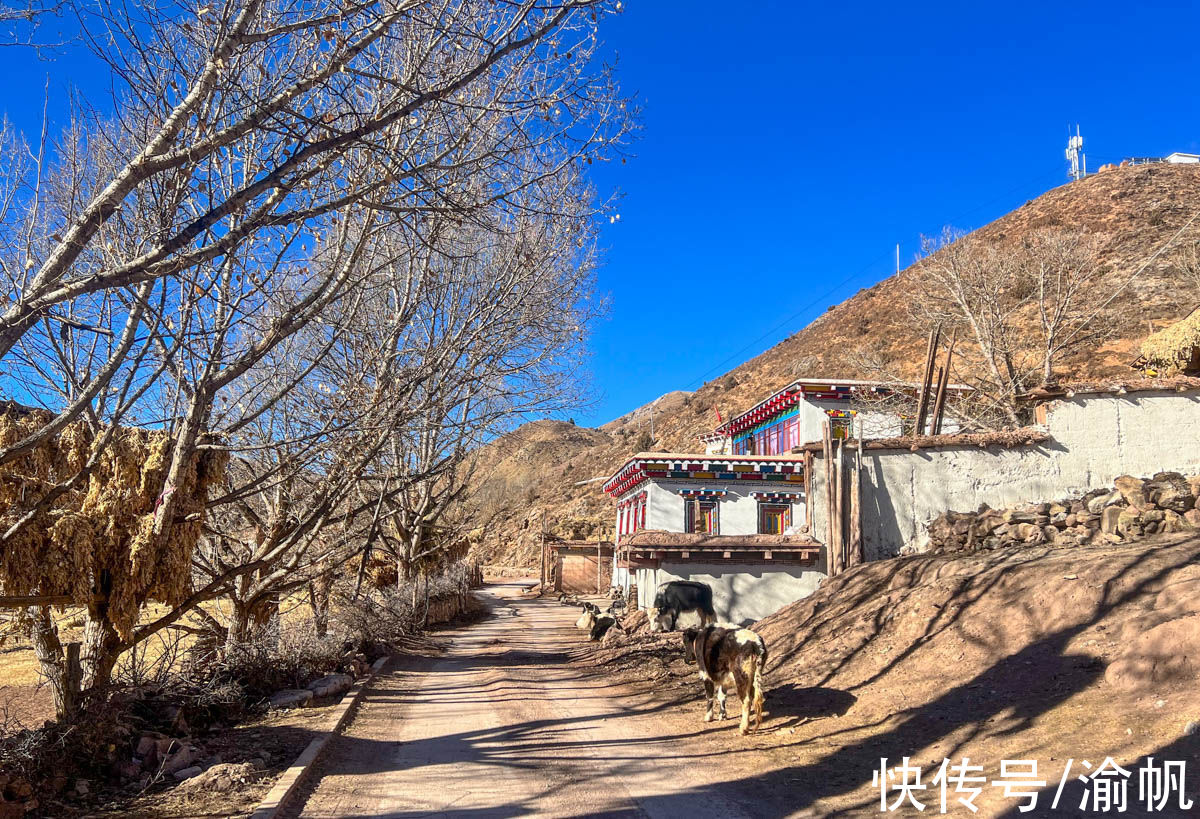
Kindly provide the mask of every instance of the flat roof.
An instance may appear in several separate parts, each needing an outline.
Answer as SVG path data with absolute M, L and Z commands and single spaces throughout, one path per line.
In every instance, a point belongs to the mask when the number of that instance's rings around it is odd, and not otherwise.
M 813 392 L 818 393 L 836 391 L 840 388 L 852 390 L 869 389 L 875 391 L 895 391 L 918 390 L 921 385 L 915 382 L 893 381 L 889 382 L 854 379 L 827 379 L 806 377 L 795 380 L 745 411 L 734 416 L 716 428 L 715 433 L 722 434 L 746 417 L 763 411 L 771 403 L 778 402 L 789 394 Z M 971 386 L 963 384 L 948 384 L 946 389 L 958 392 L 974 391 Z

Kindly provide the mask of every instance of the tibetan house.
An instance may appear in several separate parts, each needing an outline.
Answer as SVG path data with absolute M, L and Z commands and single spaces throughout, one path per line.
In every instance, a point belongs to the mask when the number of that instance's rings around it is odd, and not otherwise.
M 804 379 L 796 381 L 699 438 L 707 454 L 754 455 L 776 455 L 790 453 L 794 448 L 823 439 L 823 427 L 829 423 L 833 438 L 849 438 L 861 433 L 864 438 L 889 438 L 911 432 L 912 419 L 906 416 L 903 409 L 909 402 L 903 400 L 905 394 L 915 395 L 918 384 L 885 385 L 875 382 L 839 379 Z M 958 426 L 949 417 L 943 432 L 958 432 Z M 971 389 L 963 385 L 948 385 L 953 394 Z
M 810 519 L 805 499 L 804 460 L 795 456 L 716 456 L 644 452 L 631 457 L 603 486 L 617 504 L 617 550 L 614 582 L 627 588 L 636 585 L 639 607 L 651 607 L 657 585 L 676 579 L 698 580 L 712 585 L 718 618 L 735 623 L 749 623 L 813 592 L 825 574 L 820 565 L 821 546 L 807 535 Z

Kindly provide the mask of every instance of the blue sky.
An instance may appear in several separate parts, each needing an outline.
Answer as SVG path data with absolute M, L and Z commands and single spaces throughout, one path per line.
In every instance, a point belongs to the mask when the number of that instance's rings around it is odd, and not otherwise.
M 611 300 L 611 316 L 599 325 L 592 340 L 595 404 L 573 415 L 581 423 L 601 423 L 672 389 L 693 389 L 805 326 L 825 309 L 892 272 L 897 241 L 905 264 L 912 260 L 921 236 L 947 225 L 977 227 L 1066 180 L 1063 156 L 1068 123 L 1081 123 L 1090 168 L 1121 158 L 1200 149 L 1200 118 L 1194 79 L 1200 75 L 1200 11 L 1186 3 L 978 4 L 805 3 L 625 0 L 626 13 L 608 20 L 603 34 L 609 49 L 618 53 L 621 81 L 644 105 L 644 129 L 628 164 L 593 167 L 601 192 L 622 191 L 621 221 L 604 230 L 605 264 L 598 283 Z M 83 62 L 37 60 L 22 50 L 0 49 L 0 72 L 8 79 L 0 107 L 23 128 L 37 130 L 47 75 L 52 117 L 64 111 L 71 86 L 102 94 Z
M 592 362 L 599 399 L 594 410 L 576 416 L 581 423 L 601 423 L 672 389 L 693 389 L 804 327 L 825 309 L 893 272 L 896 242 L 906 265 L 917 251 L 921 234 L 937 233 L 944 224 L 976 228 L 1064 181 L 1067 123 L 1081 123 L 1089 168 L 1128 156 L 1160 156 L 1175 150 L 1200 150 L 1200 122 L 1195 77 L 1200 76 L 1199 7 L 1182 4 L 905 4 L 719 3 L 706 0 L 686 4 L 628 0 L 628 10 L 608 27 L 605 41 L 619 53 L 622 81 L 644 101 L 644 132 L 628 164 L 603 168 L 598 183 L 624 191 L 620 223 L 605 230 L 606 263 L 599 284 L 612 298 L 611 318 L 596 329 Z

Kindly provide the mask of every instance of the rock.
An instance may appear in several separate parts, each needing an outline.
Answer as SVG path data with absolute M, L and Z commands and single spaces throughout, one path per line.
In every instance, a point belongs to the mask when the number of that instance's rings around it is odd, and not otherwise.
M 169 747 L 170 740 L 164 735 L 157 732 L 145 732 L 139 738 L 135 750 L 135 754 L 139 757 L 145 758 L 158 751 L 160 741 L 166 740 Z
M 1149 502 L 1144 492 L 1145 481 L 1128 475 L 1121 475 L 1113 481 L 1117 490 L 1128 504 L 1140 511 L 1149 508 Z
M 1102 513 L 1104 509 L 1117 503 L 1123 500 L 1120 492 L 1115 491 L 1099 494 L 1088 501 L 1085 508 L 1091 514 L 1098 515 Z
M 74 788 L 76 794 L 83 796 L 89 795 L 90 790 L 90 784 L 88 780 L 84 779 L 77 779 Z
M 306 706 L 313 698 L 313 692 L 307 689 L 285 689 L 274 693 L 268 698 L 269 706 L 274 709 L 294 708 Z
M 1141 536 L 1144 532 L 1144 526 L 1141 519 L 1141 514 L 1138 508 L 1131 504 L 1130 506 L 1122 509 L 1117 519 L 1116 528 L 1117 533 L 1126 538 Z
M 315 697 L 320 698 L 339 696 L 351 688 L 354 682 L 352 676 L 345 674 L 330 674 L 310 684 L 306 687 Z
M 162 767 L 163 773 L 171 775 L 186 768 L 190 767 L 196 762 L 200 755 L 199 750 L 191 746 L 186 746 L 173 753 L 163 762 Z
M 1184 728 L 1184 735 L 1189 736 L 1195 735 L 1200 729 L 1200 722 L 1194 721 L 1189 721 Z
M 1187 524 L 1194 528 L 1200 528 L 1200 509 L 1193 508 L 1184 514 L 1183 517 Z
M 1110 506 L 1102 510 L 1100 521 L 1100 531 L 1108 535 L 1116 535 L 1118 531 L 1118 522 L 1124 509 L 1116 506 Z
M 1070 513 L 1065 518 L 1063 522 L 1064 526 L 1069 529 L 1073 528 L 1079 523 L 1078 513 Z
M 1167 515 L 1163 509 L 1147 509 L 1141 516 L 1142 520 L 1148 523 L 1157 523 L 1163 521 Z
M 1020 540 L 1027 543 L 1039 539 L 1043 536 L 1041 528 L 1030 522 L 1020 523 L 1013 527 L 1013 534 Z
M 1196 500 L 1188 483 L 1179 473 L 1158 473 L 1150 481 L 1145 484 L 1144 491 L 1148 501 L 1163 509 L 1168 509 L 1181 514 L 1186 512 L 1195 506 Z
M 1052 543 L 1058 542 L 1061 538 L 1062 534 L 1059 529 L 1052 525 L 1047 525 L 1042 530 L 1045 542 Z
M 258 780 L 267 774 L 260 766 L 256 767 L 253 761 L 242 763 L 224 763 L 212 766 L 201 774 L 193 777 L 182 788 L 190 793 L 206 790 L 221 792 L 228 792 L 236 787 Z
M 1061 503 L 1053 503 L 1049 505 L 1048 514 L 1052 517 L 1060 515 L 1065 516 L 1069 511 L 1068 507 Z
M 191 766 L 175 772 L 171 775 L 178 781 L 183 781 L 198 776 L 204 772 L 203 768 L 199 766 Z
M 1190 524 L 1184 519 L 1183 515 L 1171 510 L 1164 510 L 1164 520 L 1161 522 L 1159 531 L 1169 533 L 1183 531 L 1191 528 Z

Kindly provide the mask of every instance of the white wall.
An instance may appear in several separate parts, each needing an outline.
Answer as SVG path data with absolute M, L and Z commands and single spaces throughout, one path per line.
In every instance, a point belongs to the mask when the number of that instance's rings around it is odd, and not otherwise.
M 706 583 L 713 588 L 714 608 L 719 620 L 746 626 L 771 614 L 788 604 L 812 594 L 826 574 L 814 568 L 794 565 L 739 565 L 735 567 L 719 564 L 672 562 L 663 560 L 659 569 L 637 569 L 639 606 L 645 608 L 652 606 L 657 586 L 672 580 L 692 580 Z M 681 621 L 681 627 L 688 624 Z
M 927 523 L 947 510 L 972 511 L 985 503 L 994 508 L 1058 500 L 1110 485 L 1122 473 L 1144 478 L 1164 470 L 1200 475 L 1200 394 L 1163 391 L 1110 395 L 1089 395 L 1056 401 L 1046 406 L 1046 427 L 1051 440 L 1030 447 L 943 447 L 931 449 L 865 451 L 862 481 L 864 554 L 868 560 L 892 556 L 906 546 L 925 548 Z M 819 453 L 814 474 L 814 537 L 826 539 L 825 491 Z
M 800 483 L 740 480 L 728 481 L 672 479 L 668 480 L 648 480 L 631 490 L 629 495 L 636 495 L 643 491 L 647 493 L 646 528 L 671 532 L 685 532 L 684 498 L 678 493 L 684 489 L 724 489 L 728 494 L 718 499 L 719 531 L 720 535 L 756 534 L 758 526 L 757 499 L 752 496 L 751 492 L 803 492 Z M 805 502 L 801 499 L 792 503 L 792 525 L 802 524 L 805 519 Z

